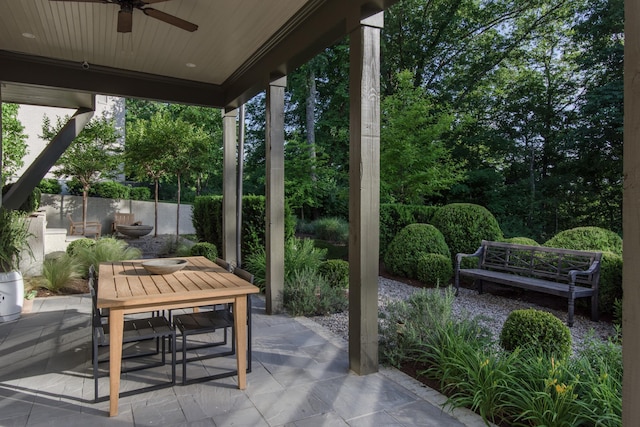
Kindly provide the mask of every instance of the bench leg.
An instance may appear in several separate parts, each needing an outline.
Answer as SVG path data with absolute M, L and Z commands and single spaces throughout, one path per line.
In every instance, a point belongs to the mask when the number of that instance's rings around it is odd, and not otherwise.
M 594 321 L 599 321 L 599 313 L 598 300 L 598 296 L 596 292 L 591 298 L 591 320 Z
M 575 303 L 574 302 L 574 298 L 571 296 L 569 296 L 568 301 L 568 321 L 567 323 L 569 327 L 573 327 L 574 317 L 574 307 Z
M 475 282 L 475 286 L 478 292 L 478 294 L 482 294 L 483 292 L 483 280 L 479 279 L 476 279 Z

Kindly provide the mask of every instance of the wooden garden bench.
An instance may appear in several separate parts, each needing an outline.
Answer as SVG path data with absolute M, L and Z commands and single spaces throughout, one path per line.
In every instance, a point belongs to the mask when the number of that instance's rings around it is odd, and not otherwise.
M 591 319 L 598 321 L 598 286 L 602 253 L 590 251 L 582 251 L 488 241 L 483 240 L 479 249 L 473 254 L 457 253 L 455 263 L 455 279 L 456 295 L 459 289 L 460 276 L 475 279 L 478 292 L 482 294 L 482 282 L 485 281 L 568 298 L 568 326 L 573 325 L 575 299 L 591 297 Z M 461 268 L 461 260 L 466 257 L 478 257 L 478 268 Z

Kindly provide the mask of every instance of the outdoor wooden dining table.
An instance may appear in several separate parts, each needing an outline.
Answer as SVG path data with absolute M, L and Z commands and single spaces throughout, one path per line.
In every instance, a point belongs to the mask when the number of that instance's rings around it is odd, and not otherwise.
M 246 388 L 247 325 L 247 295 L 260 292 L 257 287 L 231 273 L 204 257 L 185 257 L 189 264 L 181 270 L 171 274 L 153 275 L 147 272 L 142 265 L 143 259 L 103 263 L 99 265 L 97 308 L 109 308 L 110 340 L 110 360 L 109 365 L 110 387 L 110 416 L 117 416 L 120 384 L 123 328 L 125 314 L 211 305 L 223 303 L 233 303 L 238 381 L 238 389 Z

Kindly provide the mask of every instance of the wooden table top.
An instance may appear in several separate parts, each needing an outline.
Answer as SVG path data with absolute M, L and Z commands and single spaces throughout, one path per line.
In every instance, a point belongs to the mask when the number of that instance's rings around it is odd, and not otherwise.
M 259 289 L 255 286 L 233 274 L 203 256 L 180 258 L 188 260 L 188 265 L 181 270 L 171 274 L 164 275 L 150 274 L 143 268 L 142 262 L 150 260 L 144 259 L 101 263 L 99 267 L 97 304 L 99 308 L 131 308 L 151 305 L 166 304 L 170 305 L 184 303 L 196 305 L 201 300 L 205 303 L 213 298 L 221 298 L 258 293 Z

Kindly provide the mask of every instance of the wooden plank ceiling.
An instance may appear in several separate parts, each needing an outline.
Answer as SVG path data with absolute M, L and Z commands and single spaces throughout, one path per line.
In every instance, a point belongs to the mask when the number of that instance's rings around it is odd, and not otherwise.
M 35 85 L 79 91 L 146 98 L 231 108 L 256 94 L 270 79 L 289 72 L 347 33 L 348 22 L 368 16 L 395 2 L 391 0 L 362 0 L 168 0 L 141 6 L 152 8 L 196 24 L 199 29 L 190 32 L 168 24 L 134 9 L 131 33 L 117 33 L 118 0 L 107 0 L 103 3 L 86 1 L 16 0 L 0 0 L 0 79 L 3 83 L 2 99 L 6 101 L 29 101 L 25 89 Z M 31 98 L 29 103 L 46 103 L 41 93 L 40 99 Z M 15 84 L 23 85 L 16 91 Z

